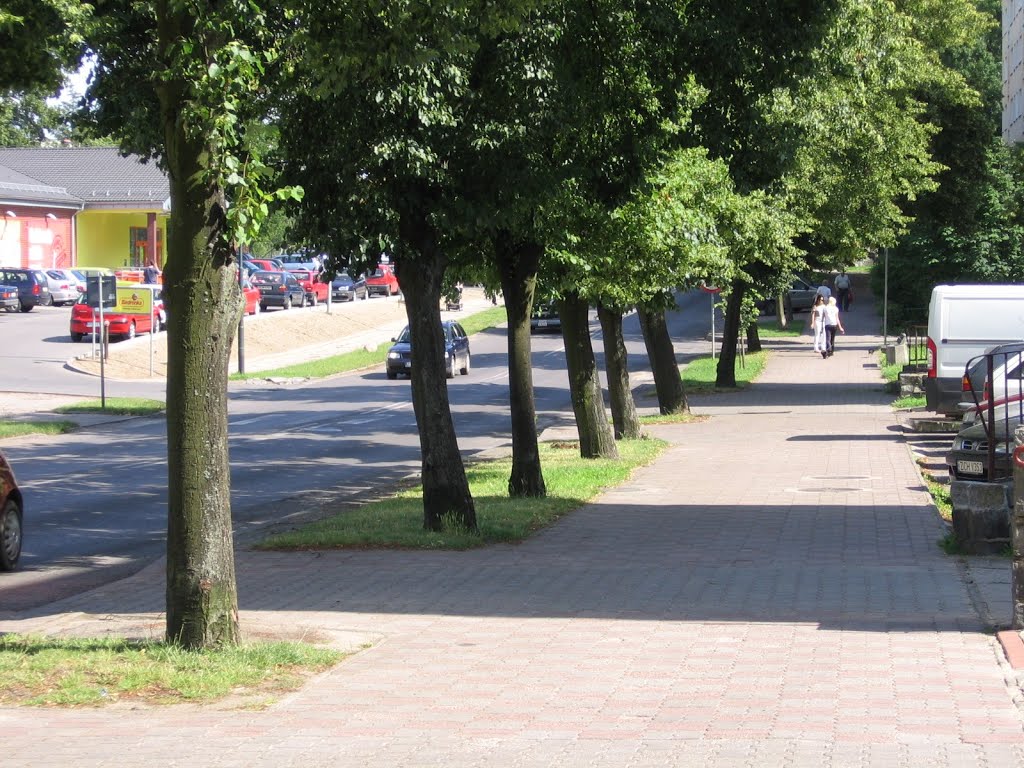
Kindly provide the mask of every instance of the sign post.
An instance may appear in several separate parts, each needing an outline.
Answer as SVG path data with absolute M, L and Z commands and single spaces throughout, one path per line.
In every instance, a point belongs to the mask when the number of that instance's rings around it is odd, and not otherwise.
M 700 287 L 702 291 L 711 295 L 711 354 L 712 360 L 716 360 L 715 339 L 716 335 L 715 320 L 715 299 L 722 289 L 718 287 L 708 286 L 702 282 Z

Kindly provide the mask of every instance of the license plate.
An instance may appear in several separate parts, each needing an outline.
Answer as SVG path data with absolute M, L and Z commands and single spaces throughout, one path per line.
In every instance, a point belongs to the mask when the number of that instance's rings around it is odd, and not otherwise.
M 957 470 L 959 474 L 983 475 L 984 471 L 983 463 L 979 461 L 974 461 L 958 460 L 957 465 Z
M 404 367 L 407 368 L 411 368 L 411 361 L 408 361 L 404 363 Z
M 267 286 L 260 286 L 258 291 L 262 294 L 266 293 L 270 293 L 274 290 L 271 287 Z
M 537 322 L 537 326 L 540 327 L 547 327 L 549 323 L 547 320 L 538 320 Z
M 86 328 L 91 329 L 95 327 L 99 327 L 99 323 L 87 322 L 85 325 Z

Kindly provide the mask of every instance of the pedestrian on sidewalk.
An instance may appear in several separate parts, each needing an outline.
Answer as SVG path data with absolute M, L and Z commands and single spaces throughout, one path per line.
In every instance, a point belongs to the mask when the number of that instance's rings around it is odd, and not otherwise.
M 834 352 L 835 336 L 837 331 L 845 333 L 840 318 L 840 313 L 835 297 L 830 297 L 825 307 L 824 315 L 825 323 L 826 348 L 822 353 L 823 358 L 832 356 Z
M 849 311 L 850 304 L 852 296 L 851 285 L 851 280 L 843 267 L 840 272 L 835 278 L 833 282 L 838 300 L 838 304 L 840 311 L 845 312 Z
M 826 351 L 825 320 L 825 298 L 819 294 L 815 299 L 812 309 L 811 326 L 813 338 L 813 349 L 815 353 L 821 353 Z

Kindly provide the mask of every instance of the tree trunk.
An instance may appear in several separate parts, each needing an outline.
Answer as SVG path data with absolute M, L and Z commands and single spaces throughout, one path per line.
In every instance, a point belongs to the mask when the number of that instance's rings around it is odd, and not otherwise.
M 168 309 L 168 358 L 167 375 L 168 497 L 166 639 L 189 650 L 236 643 L 240 640 L 232 532 L 227 416 L 227 386 L 230 351 L 242 309 L 236 263 L 230 250 L 221 244 L 225 205 L 222 189 L 204 185 L 202 179 L 210 152 L 201 138 L 189 139 L 183 128 L 182 109 L 186 97 L 176 85 L 170 83 L 160 89 L 161 113 L 173 213 L 168 222 L 168 256 L 164 273 L 164 295 Z M 161 41 L 170 41 L 168 22 L 161 23 Z
M 747 351 L 750 353 L 761 351 L 762 347 L 759 334 L 759 325 L 755 322 L 749 324 L 746 329 L 747 341 Z
M 576 294 L 566 294 L 559 303 L 559 307 L 572 402 L 576 420 L 580 444 L 581 458 L 618 458 L 618 451 L 608 422 L 589 330 L 589 305 Z
M 740 310 L 746 285 L 739 281 L 734 281 L 727 301 L 720 354 L 717 367 L 716 380 L 716 387 L 727 388 L 736 388 L 735 372 L 737 349 L 740 327 Z
M 535 404 L 532 376 L 530 320 L 536 285 L 536 278 L 543 246 L 533 242 L 515 242 L 507 232 L 500 232 L 494 242 L 508 322 L 509 393 L 512 445 L 512 467 L 508 484 L 508 492 L 511 497 L 545 497 L 546 491 L 539 454 Z
M 638 307 L 638 315 L 650 365 L 654 376 L 655 386 L 661 414 L 685 413 L 690 412 L 672 340 L 668 332 L 664 310 L 647 307 Z
M 622 314 L 599 303 L 597 309 L 602 330 L 605 365 L 615 439 L 638 439 L 643 436 L 630 385 L 626 347 L 624 341 L 622 329 Z
M 427 220 L 430 197 L 421 190 L 410 190 L 410 205 L 400 212 L 399 230 L 402 239 L 415 253 L 415 259 L 399 258 L 396 265 L 396 274 L 404 297 L 411 337 L 412 365 L 410 372 L 413 407 L 417 421 L 421 451 L 424 516 L 424 529 L 442 531 L 448 519 L 453 519 L 456 525 L 472 531 L 478 530 L 475 509 L 453 423 L 447 389 L 445 344 L 439 309 L 443 276 L 446 262 L 436 233 Z

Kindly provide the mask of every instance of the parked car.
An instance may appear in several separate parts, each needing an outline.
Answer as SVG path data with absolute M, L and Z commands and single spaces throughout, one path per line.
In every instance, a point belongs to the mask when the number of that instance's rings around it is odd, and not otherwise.
M 258 288 L 252 284 L 250 280 L 247 278 L 242 281 L 242 291 L 244 302 L 244 313 L 248 315 L 256 315 L 260 310 L 261 295 Z
M 457 321 L 442 321 L 445 343 L 446 367 L 447 378 L 454 378 L 457 371 L 465 375 L 469 373 L 471 365 L 471 354 L 468 336 L 463 328 Z M 409 375 L 411 371 L 412 352 L 410 331 L 407 325 L 398 337 L 393 339 L 394 343 L 387 354 L 386 365 L 386 378 L 395 379 L 399 374 Z
M 265 270 L 256 272 L 249 276 L 249 281 L 260 291 L 260 309 L 265 310 L 271 306 L 276 306 L 286 310 L 291 308 L 294 303 L 303 308 L 306 302 L 306 293 L 303 287 L 292 273 L 284 271 L 269 271 Z
M 561 325 L 560 318 L 556 304 L 550 301 L 546 302 L 543 301 L 535 304 L 531 314 L 530 325 L 531 333 L 546 332 L 550 332 L 561 333 Z
M 9 571 L 16 567 L 20 558 L 22 547 L 23 515 L 24 511 L 22 494 L 18 486 L 12 469 L 5 455 L 0 450 L 0 570 Z
M 1024 285 L 1018 284 L 991 285 L 940 285 L 933 288 L 928 309 L 927 376 L 924 383 L 927 410 L 943 414 L 959 414 L 962 410 L 960 404 L 963 400 L 962 380 L 968 362 L 988 348 L 1021 341 L 1024 337 L 1024 314 L 1020 310 L 1024 297 Z
M 365 281 L 369 297 L 376 294 L 387 296 L 399 293 L 400 290 L 397 278 L 391 265 L 382 263 L 378 265 L 373 274 L 366 277 Z
M 255 265 L 251 271 L 280 271 L 283 267 L 283 262 L 276 259 L 262 259 L 257 258 L 247 260 L 247 264 Z
M 160 286 L 130 283 L 122 283 L 117 286 L 117 298 L 115 306 L 104 310 L 101 321 L 107 325 L 110 338 L 132 339 L 139 333 L 156 333 L 166 327 L 166 315 Z M 88 294 L 82 294 L 72 309 L 70 323 L 70 334 L 72 341 L 78 342 L 100 330 L 100 311 L 98 306 L 90 304 Z
M 987 429 L 988 416 L 967 418 L 954 439 L 946 460 L 949 477 L 956 480 L 986 481 L 1007 479 L 1013 475 L 1011 458 L 1014 447 L 1014 432 L 1024 421 L 1024 410 L 1017 401 L 994 409 L 994 417 L 992 421 L 992 432 L 995 442 L 993 472 L 989 472 L 989 433 Z
M 318 269 L 305 267 L 299 268 L 292 268 L 286 265 L 287 271 L 291 272 L 302 286 L 306 294 L 306 301 L 313 306 L 316 306 L 319 301 L 326 301 L 330 290 L 330 286 L 322 280 Z
M 341 272 L 331 282 L 332 299 L 345 301 L 349 300 L 354 301 L 360 298 L 365 300 L 368 296 L 368 291 L 365 278 L 361 276 L 357 279 L 353 279 L 348 272 Z
M 51 303 L 47 276 L 43 270 L 23 268 L 9 268 L 0 268 L 0 284 L 17 286 L 19 293 L 20 308 L 22 312 L 28 312 L 39 305 L 45 306 Z
M 19 298 L 19 294 L 17 286 L 11 285 L 0 285 L 0 307 L 8 311 L 19 311 L 21 303 Z
M 84 284 L 68 270 L 51 269 L 44 271 L 47 277 L 50 296 L 52 305 L 67 305 L 74 304 L 85 290 Z

